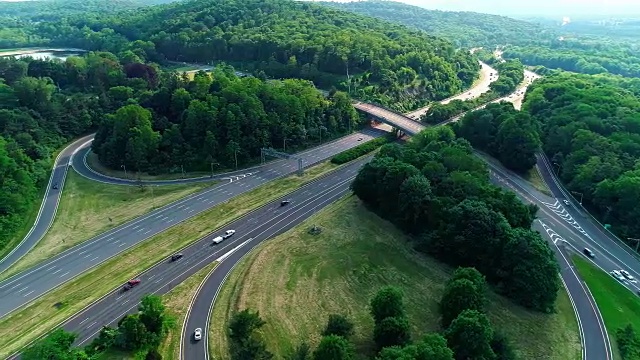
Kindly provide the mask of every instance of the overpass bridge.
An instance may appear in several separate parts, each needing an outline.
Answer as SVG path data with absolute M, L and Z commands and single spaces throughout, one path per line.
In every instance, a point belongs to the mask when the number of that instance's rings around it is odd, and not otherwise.
M 376 105 L 359 102 L 355 102 L 354 106 L 357 110 L 364 113 L 372 118 L 372 120 L 387 124 L 407 135 L 415 135 L 426 128 L 425 125 L 404 115 L 384 108 Z

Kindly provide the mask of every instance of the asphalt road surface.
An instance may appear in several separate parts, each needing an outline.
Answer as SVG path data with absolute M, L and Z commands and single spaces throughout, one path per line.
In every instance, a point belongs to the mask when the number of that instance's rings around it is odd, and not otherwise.
M 11 312 L 99 264 L 146 239 L 164 231 L 173 226 L 238 195 L 254 189 L 272 180 L 294 173 L 297 169 L 297 160 L 286 160 L 271 163 L 222 184 L 218 184 L 165 206 L 127 223 L 117 227 L 67 250 L 36 266 L 0 282 L 0 318 Z M 301 153 L 305 165 L 313 164 L 331 157 L 336 154 L 384 133 L 374 129 L 369 129 Z
M 530 184 L 512 172 L 496 165 L 495 162 L 489 162 L 491 177 L 495 184 L 508 188 L 524 201 L 538 205 L 540 209 L 537 215 L 538 219 L 534 223 L 534 228 L 550 241 L 559 261 L 562 279 L 568 291 L 578 320 L 583 348 L 583 358 L 589 360 L 612 359 L 611 346 L 604 323 L 593 298 L 585 284 L 579 278 L 568 259 L 570 255 L 584 256 L 581 250 L 587 247 L 593 250 L 597 255 L 592 261 L 598 266 L 607 271 L 620 268 L 615 258 L 609 256 L 606 249 L 599 251 L 598 241 L 584 236 L 579 225 L 574 223 L 561 213 L 545 205 L 555 203 L 556 199 L 541 193 Z
M 44 197 L 35 222 L 33 226 L 25 237 L 13 250 L 0 260 L 0 273 L 6 270 L 31 250 L 42 238 L 46 233 L 54 220 L 69 165 L 77 148 L 93 136 L 88 136 L 77 140 L 62 151 L 54 161 L 54 165 Z M 57 189 L 53 189 L 53 184 L 57 184 Z
M 253 211 L 224 227 L 215 231 L 180 251 L 184 257 L 173 262 L 168 259 L 157 264 L 136 277 L 141 280 L 140 284 L 128 291 L 124 291 L 120 288 L 114 290 L 77 314 L 62 325 L 64 329 L 78 334 L 75 345 L 84 346 L 99 333 L 103 326 L 113 326 L 126 314 L 135 312 L 142 296 L 149 293 L 164 294 L 198 271 L 218 259 L 220 263 L 209 280 L 221 282 L 224 276 L 239 259 L 262 241 L 282 233 L 298 224 L 319 210 L 350 192 L 349 186 L 362 164 L 369 160 L 368 157 L 349 164 L 326 175 L 286 196 Z M 212 239 L 229 229 L 237 230 L 233 236 L 219 244 L 213 244 Z M 203 327 L 211 301 L 205 301 L 203 307 L 204 315 L 199 319 L 203 323 L 197 327 Z M 290 201 L 289 205 L 281 206 L 280 202 L 285 199 Z M 197 351 L 197 343 L 187 351 Z M 204 291 L 207 296 L 211 288 L 207 286 Z M 201 311 L 200 302 L 193 308 Z M 224 260 L 219 258 L 233 250 Z M 188 357 L 199 360 L 203 357 Z M 251 178 L 246 178 L 238 182 L 246 181 Z

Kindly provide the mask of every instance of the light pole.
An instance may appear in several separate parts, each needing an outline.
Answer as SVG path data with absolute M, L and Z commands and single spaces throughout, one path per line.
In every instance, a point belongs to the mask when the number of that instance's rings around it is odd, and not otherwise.
M 560 168 L 560 164 L 556 163 L 558 162 L 553 162 L 553 165 L 557 166 L 556 170 L 556 174 L 559 175 Z
M 284 139 L 283 137 L 283 151 L 286 152 L 286 141 L 290 139 L 288 139 L 287 140 L 286 136 Z
M 579 200 L 580 205 L 582 205 L 583 195 L 582 193 L 573 191 L 572 193 L 578 195 L 580 195 L 580 202 Z
M 121 167 L 122 168 L 124 169 L 125 177 L 125 179 L 128 179 L 127 174 L 127 172 L 125 164 L 122 164 Z
M 636 241 L 636 246 L 635 250 L 637 253 L 640 245 L 640 239 L 632 238 L 628 238 L 626 239 Z
M 214 169 L 214 164 L 217 165 L 219 165 L 219 163 L 211 161 L 213 162 L 209 163 L 211 164 L 211 175 L 212 179 L 214 176 L 214 172 L 213 167 Z
M 184 169 L 182 164 L 181 167 L 182 177 L 185 178 L 185 174 Z

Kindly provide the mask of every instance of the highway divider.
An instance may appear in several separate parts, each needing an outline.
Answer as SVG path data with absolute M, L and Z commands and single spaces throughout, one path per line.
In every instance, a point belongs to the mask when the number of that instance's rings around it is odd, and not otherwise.
M 331 159 L 331 163 L 335 164 L 340 165 L 347 163 L 363 156 L 374 151 L 384 145 L 390 142 L 390 139 L 387 137 L 382 137 L 366 142 L 355 147 L 344 151 L 336 155 Z

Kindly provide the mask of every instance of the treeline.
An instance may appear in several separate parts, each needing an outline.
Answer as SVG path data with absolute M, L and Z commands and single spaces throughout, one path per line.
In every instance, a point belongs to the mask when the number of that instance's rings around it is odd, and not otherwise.
M 261 148 L 298 149 L 319 143 L 347 133 L 357 125 L 358 117 L 346 93 L 332 92 L 326 99 L 310 82 L 302 80 L 263 81 L 253 77 L 236 77 L 233 68 L 218 66 L 210 74 L 198 72 L 190 82 L 177 78 L 140 98 L 138 102 L 124 106 L 106 117 L 99 127 L 92 148 L 103 164 L 113 168 L 126 167 L 133 170 L 155 173 L 176 171 L 180 169 L 208 171 L 212 166 L 227 168 L 237 168 L 259 158 Z M 110 88 L 110 92 L 116 91 L 123 104 L 133 102 L 130 97 L 134 90 L 126 87 Z
M 108 77 L 112 76 L 110 80 L 124 85 L 135 82 L 139 88 L 140 82 L 128 78 L 122 70 L 118 73 L 110 72 L 114 67 L 121 67 L 117 62 L 97 54 L 91 54 L 85 58 L 70 58 L 66 63 L 34 60 L 30 58 L 19 60 L 11 58 L 0 58 L 0 205 L 0 253 L 6 251 L 14 234 L 24 223 L 26 215 L 39 199 L 38 192 L 48 179 L 52 160 L 56 151 L 69 140 L 86 133 L 97 124 L 108 109 L 108 96 L 92 89 L 104 89 Z
M 568 71 L 589 74 L 609 73 L 629 77 L 640 77 L 640 58 L 635 47 L 628 46 L 621 41 L 564 39 L 555 41 L 548 46 L 507 46 L 503 53 L 503 58 L 517 58 L 527 65 L 541 65 L 553 69 L 561 69 Z
M 540 150 L 541 142 L 539 132 L 539 123 L 533 119 L 528 113 L 515 110 L 512 104 L 507 102 L 488 104 L 485 108 L 465 114 L 453 127 L 456 134 L 466 139 L 476 148 L 486 152 L 496 158 L 506 167 L 517 172 L 524 173 L 533 167 L 536 163 L 536 153 Z
M 582 196 L 584 204 L 591 208 L 603 223 L 611 224 L 614 231 L 624 239 L 635 236 L 640 230 L 640 224 L 637 220 L 640 216 L 638 185 L 640 178 L 637 162 L 640 153 L 640 100 L 627 90 L 606 83 L 600 79 L 589 76 L 566 73 L 560 73 L 535 82 L 528 92 L 523 108 L 540 124 L 544 150 L 556 171 L 571 193 L 578 198 Z
M 426 113 L 421 116 L 420 121 L 435 125 L 450 119 L 465 112 L 469 111 L 489 102 L 514 92 L 524 79 L 524 66 L 517 60 L 509 60 L 504 62 L 497 62 L 493 65 L 497 70 L 499 76 L 497 80 L 490 85 L 490 91 L 483 94 L 477 98 L 464 100 L 453 100 L 446 104 L 435 103 L 430 107 Z
M 100 0 L 58 0 L 44 2 L 22 1 L 14 2 L 0 1 L 0 49 L 7 48 L 42 46 L 47 45 L 51 40 L 37 34 L 35 25 L 42 22 L 55 22 L 74 15 L 89 13 L 111 13 L 153 4 L 171 2 L 167 0 L 112 0 L 107 2 Z
M 471 12 L 461 12 L 430 10 L 398 2 L 388 1 L 367 1 L 365 2 L 323 2 L 325 5 L 402 24 L 406 26 L 420 29 L 431 35 L 441 37 L 453 42 L 456 46 L 470 48 L 482 46 L 490 49 L 507 44 L 514 44 L 523 46 L 535 43 L 544 42 L 557 36 L 557 32 L 550 27 L 502 16 Z
M 637 332 L 632 324 L 628 324 L 628 325 L 622 328 L 617 329 L 615 334 L 616 336 L 616 341 L 622 360 L 636 360 L 640 359 L 640 336 Z
M 428 333 L 417 339 L 412 339 L 402 291 L 394 286 L 382 287 L 370 301 L 370 312 L 375 324 L 371 337 L 375 345 L 375 353 L 371 358 L 378 360 L 404 360 L 413 359 L 446 360 L 486 359 L 513 360 L 515 356 L 511 344 L 505 336 L 494 330 L 483 311 L 486 300 L 486 285 L 484 277 L 474 268 L 458 268 L 448 284 L 440 304 L 440 311 L 443 317 L 442 333 Z M 341 314 L 331 314 L 321 334 L 321 339 L 314 350 L 305 340 L 283 358 L 290 360 L 351 360 L 362 358 L 369 354 L 358 354 L 352 341 L 353 336 L 357 330 L 349 318 Z M 260 318 L 259 313 L 246 309 L 232 314 L 229 326 L 230 360 L 259 359 L 267 360 L 275 358 L 257 332 L 266 322 Z
M 374 211 L 418 238 L 418 249 L 454 266 L 471 266 L 479 270 L 497 291 L 523 306 L 543 312 L 552 312 L 559 287 L 558 266 L 552 250 L 537 232 L 530 230 L 537 209 L 535 205 L 524 205 L 513 194 L 490 184 L 487 169 L 483 162 L 472 154 L 472 147 L 465 139 L 456 139 L 452 130 L 446 126 L 426 130 L 415 136 L 406 148 L 395 144 L 384 145 L 374 159 L 363 167 L 352 184 L 352 188 L 356 195 Z
M 471 54 L 464 50 L 459 50 L 446 40 L 429 36 L 422 32 L 347 12 L 331 9 L 314 4 L 282 0 L 196 0 L 146 8 L 116 15 L 89 14 L 68 18 L 65 22 L 38 24 L 38 34 L 51 39 L 52 43 L 92 50 L 103 50 L 115 53 L 130 50 L 145 60 L 160 62 L 167 60 L 206 63 L 220 60 L 241 63 L 244 69 L 275 78 L 293 77 L 311 80 L 318 86 L 328 88 L 334 85 L 343 90 L 348 90 L 356 97 L 401 110 L 413 109 L 428 102 L 449 97 L 472 83 L 478 74 L 479 66 Z
M 84 360 L 97 359 L 108 350 L 119 350 L 132 354 L 136 354 L 137 358 L 148 360 L 163 360 L 158 351 L 158 347 L 165 338 L 169 329 L 175 326 L 175 319 L 167 315 L 161 297 L 154 295 L 146 295 L 141 300 L 137 313 L 124 316 L 118 323 L 117 328 L 103 327 L 98 336 L 89 344 L 83 348 L 72 346 L 76 339 L 76 334 L 67 332 L 62 329 L 55 330 L 44 338 L 31 345 L 21 353 L 21 359 L 28 360 Z
M 0 251 L 5 251 L 18 240 L 14 235 L 27 219 L 27 214 L 39 200 L 38 192 L 47 181 L 54 153 L 70 140 L 98 129 L 93 149 L 108 167 L 155 173 L 232 168 L 249 163 L 259 156 L 261 147 L 299 149 L 332 139 L 356 128 L 358 117 L 346 93 L 332 91 L 326 99 L 309 82 L 300 80 L 265 81 L 254 78 L 238 78 L 230 66 L 216 67 L 211 76 L 200 72 L 191 80 L 185 75 L 161 71 L 157 66 L 141 63 L 142 59 L 132 50 L 122 52 L 120 57 L 108 52 L 91 52 L 81 57 L 70 56 L 66 61 L 0 58 L 0 205 Z

